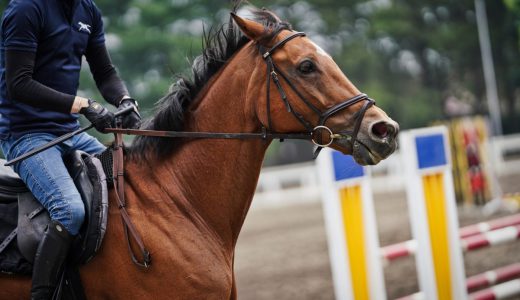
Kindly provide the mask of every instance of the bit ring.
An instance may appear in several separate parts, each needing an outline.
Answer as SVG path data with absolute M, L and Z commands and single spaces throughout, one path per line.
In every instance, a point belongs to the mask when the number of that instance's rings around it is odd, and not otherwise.
M 335 136 L 332 131 L 331 129 L 326 126 L 322 125 L 321 125 L 314 127 L 314 128 L 311 133 L 311 140 L 316 146 L 321 147 L 327 147 L 331 145 L 333 143 Z M 317 132 L 319 131 L 322 130 L 326 131 L 329 135 L 329 141 L 326 143 L 321 143 L 315 140 L 316 136 L 315 138 Z

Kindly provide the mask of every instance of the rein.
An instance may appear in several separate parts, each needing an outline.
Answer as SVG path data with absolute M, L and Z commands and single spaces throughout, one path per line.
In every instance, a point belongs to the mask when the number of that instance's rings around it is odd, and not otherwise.
M 106 132 L 117 134 L 136 135 L 173 138 L 193 138 L 216 139 L 279 139 L 282 141 L 288 139 L 311 140 L 317 147 L 314 156 L 316 158 L 322 148 L 330 146 L 335 139 L 348 139 L 353 146 L 357 141 L 357 136 L 360 129 L 362 120 L 366 111 L 373 105 L 375 105 L 375 101 L 363 93 L 347 99 L 338 104 L 333 106 L 322 112 L 301 94 L 296 87 L 275 63 L 272 58 L 272 54 L 288 42 L 295 38 L 306 36 L 305 32 L 295 32 L 295 33 L 281 40 L 268 50 L 260 46 L 261 55 L 267 65 L 266 88 L 266 100 L 268 123 L 268 127 L 262 126 L 262 132 L 252 133 L 197 132 L 177 131 L 162 131 L 156 130 L 134 129 L 106 128 Z M 293 133 L 280 133 L 272 131 L 274 127 L 270 112 L 271 107 L 270 86 L 272 80 L 275 84 L 281 98 L 289 112 L 306 128 L 307 132 Z M 354 118 L 356 122 L 352 131 L 347 131 L 335 133 L 324 124 L 328 119 L 335 114 L 361 101 L 366 101 L 361 109 L 356 113 Z M 287 83 L 292 91 L 296 93 L 300 100 L 316 114 L 319 120 L 316 126 L 311 125 L 301 114 L 294 110 L 288 99 L 287 94 L 282 86 L 278 74 Z M 323 141 L 323 134 L 328 136 L 327 140 Z
M 308 140 L 312 139 L 312 133 L 274 133 L 264 130 L 260 133 L 229 133 L 207 132 L 198 132 L 176 131 L 165 131 L 155 130 L 133 129 L 108 128 L 104 130 L 109 133 L 132 135 L 177 138 L 193 138 L 216 139 L 289 139 L 297 139 Z
M 139 267 L 148 268 L 151 264 L 151 256 L 149 251 L 147 250 L 141 237 L 135 226 L 131 220 L 126 208 L 126 204 L 124 190 L 124 158 L 123 147 L 124 149 L 122 134 L 115 134 L 115 138 L 114 145 L 112 149 L 113 165 L 113 179 L 115 196 L 121 216 L 124 233 L 130 255 L 133 263 Z M 137 245 L 141 253 L 142 261 L 137 258 L 132 247 L 131 238 Z

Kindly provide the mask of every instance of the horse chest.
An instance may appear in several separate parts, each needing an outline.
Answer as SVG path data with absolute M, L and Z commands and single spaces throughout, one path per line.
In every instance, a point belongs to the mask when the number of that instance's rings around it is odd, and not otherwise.
M 120 222 L 109 221 L 109 235 L 105 240 L 104 250 L 101 255 L 85 268 L 84 279 L 88 296 L 93 299 L 229 299 L 232 288 L 233 280 L 232 261 L 222 247 L 212 242 L 205 232 L 187 221 L 171 215 L 167 218 L 147 218 L 148 222 L 141 220 L 136 223 L 152 256 L 152 266 L 146 270 L 140 269 L 131 263 L 126 246 L 123 242 L 120 230 Z M 136 220 L 140 218 L 139 214 L 134 214 Z M 105 270 L 100 274 L 99 269 Z

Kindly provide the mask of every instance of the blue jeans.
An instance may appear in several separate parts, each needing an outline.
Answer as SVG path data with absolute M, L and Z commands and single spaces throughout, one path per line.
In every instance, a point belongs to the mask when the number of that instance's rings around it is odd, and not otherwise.
M 73 235 L 77 235 L 83 223 L 85 215 L 85 209 L 80 195 L 62 160 L 63 156 L 75 150 L 81 150 L 90 154 L 100 153 L 107 148 L 96 139 L 85 133 L 81 133 L 57 145 L 15 164 L 13 168 L 20 176 L 34 196 L 49 212 L 51 219 L 58 221 Z M 13 159 L 51 141 L 58 137 L 52 134 L 42 133 L 30 133 L 17 139 L 11 138 L 0 141 L 0 146 L 7 160 Z

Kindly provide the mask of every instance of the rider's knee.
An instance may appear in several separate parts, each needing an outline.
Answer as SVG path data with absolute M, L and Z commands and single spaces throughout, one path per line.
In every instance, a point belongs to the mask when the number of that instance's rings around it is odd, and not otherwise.
M 76 235 L 79 231 L 84 221 L 85 217 L 85 210 L 84 205 L 81 199 L 81 197 L 78 198 L 80 199 L 73 199 L 75 200 L 69 202 L 70 221 L 69 224 L 68 228 L 66 227 L 72 235 Z
M 70 234 L 77 235 L 84 221 L 85 217 L 85 210 L 83 202 L 79 194 L 68 195 L 65 199 L 61 199 L 58 201 L 54 201 L 49 210 L 52 219 L 58 221 L 68 230 Z

